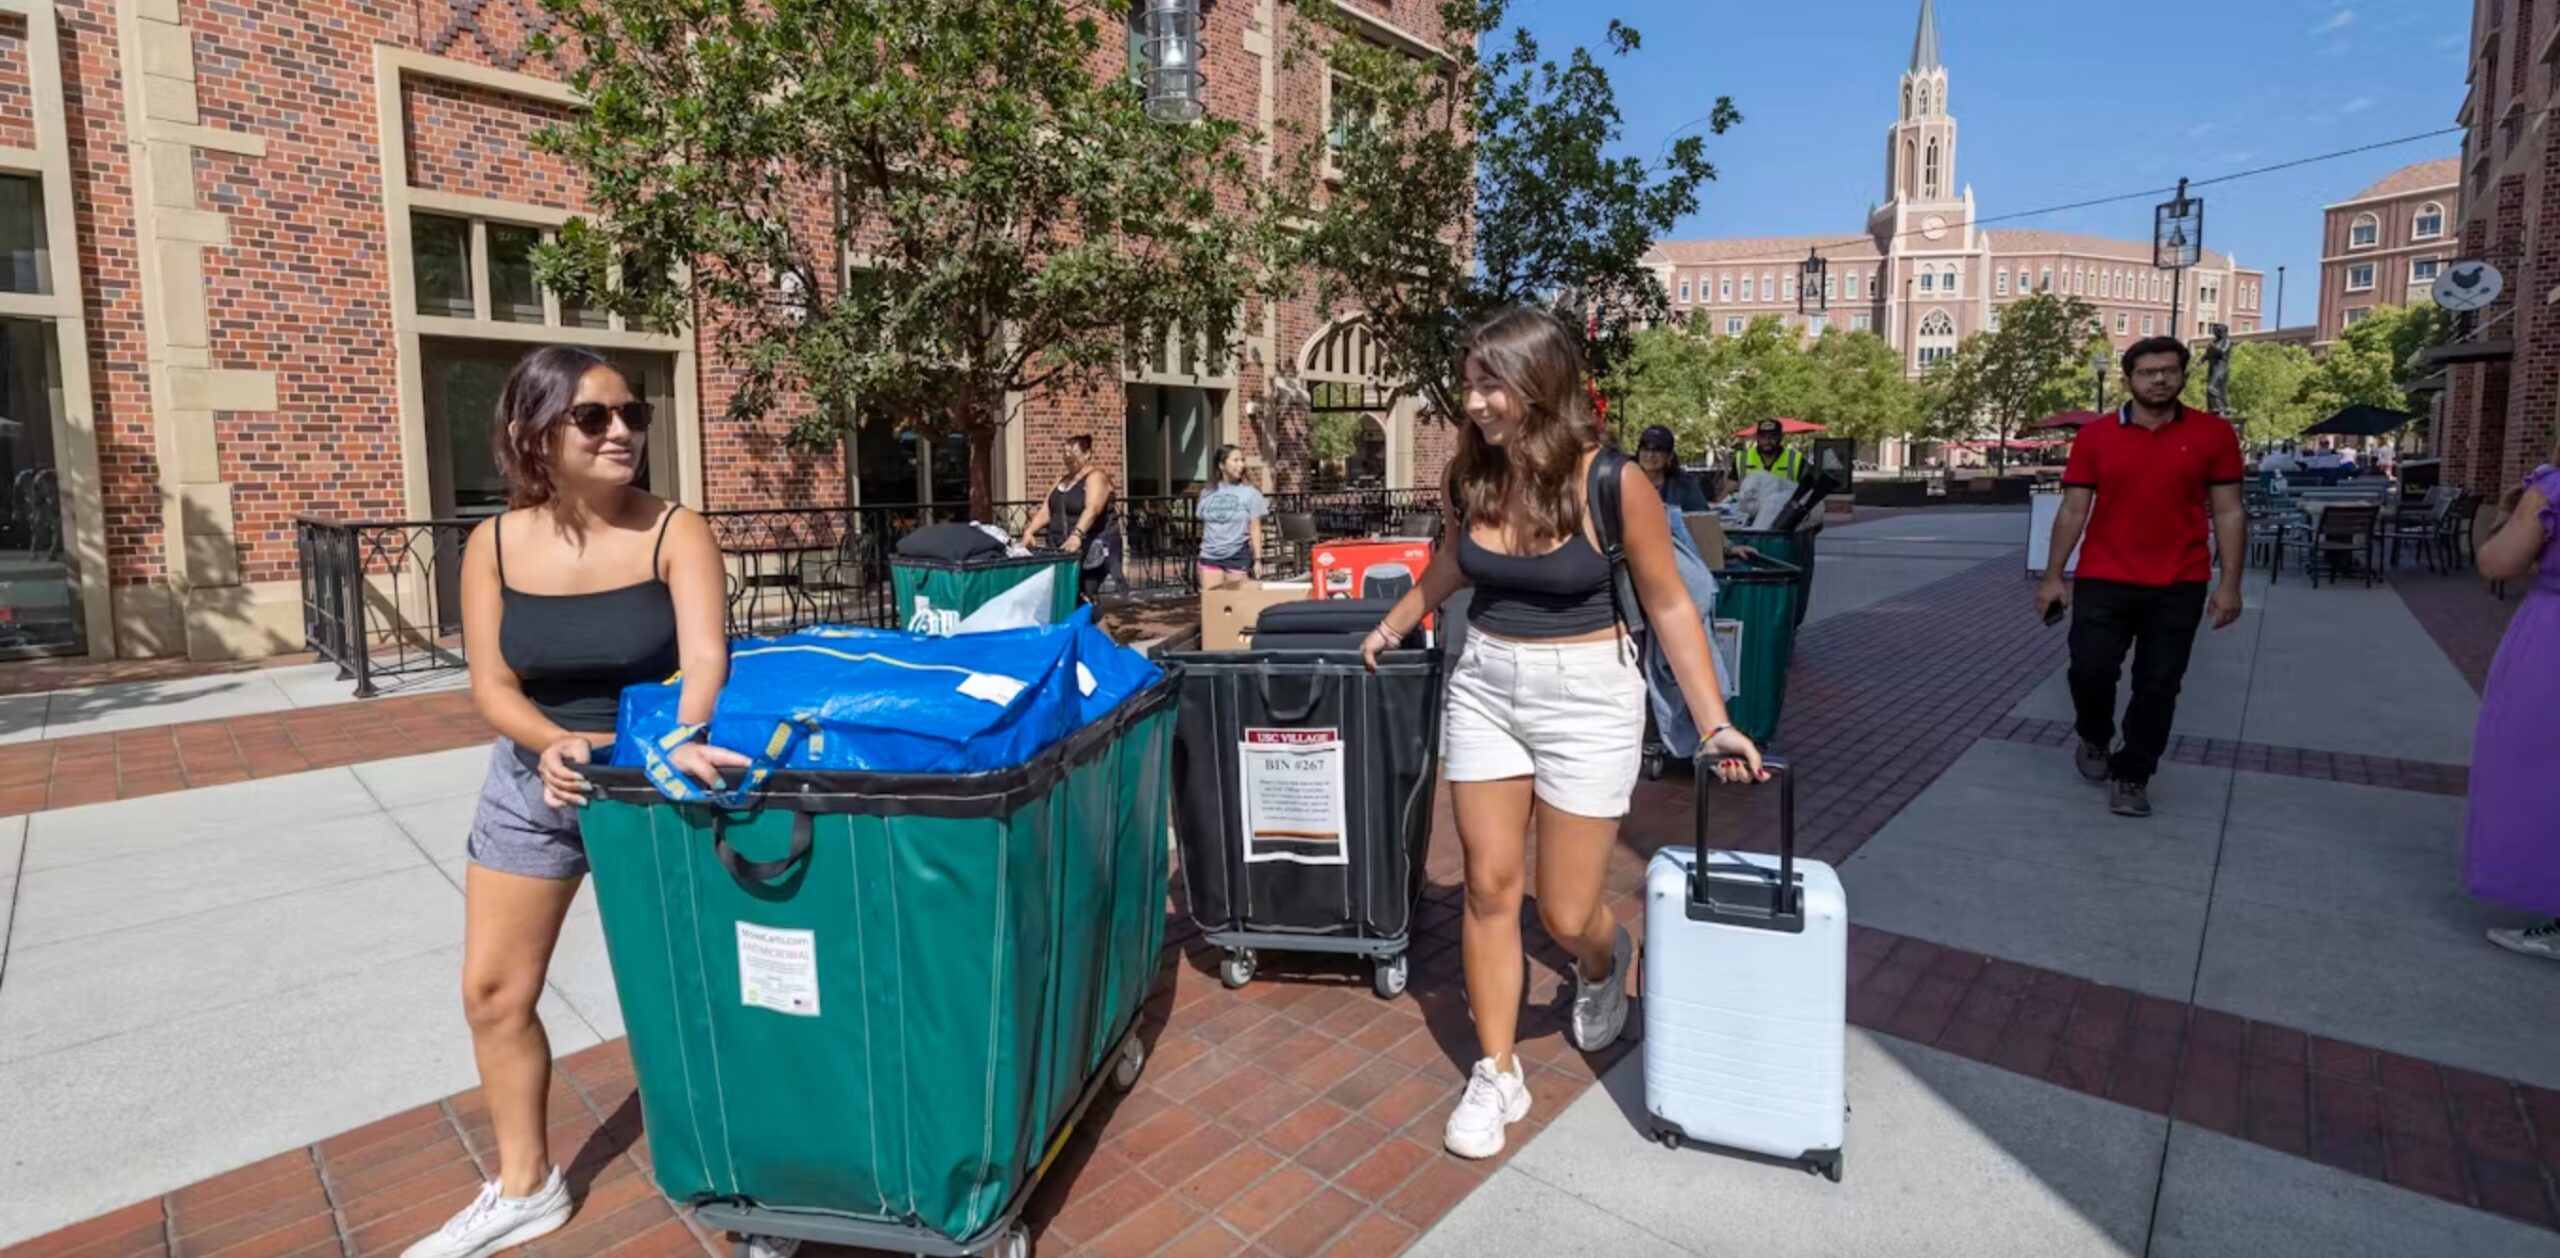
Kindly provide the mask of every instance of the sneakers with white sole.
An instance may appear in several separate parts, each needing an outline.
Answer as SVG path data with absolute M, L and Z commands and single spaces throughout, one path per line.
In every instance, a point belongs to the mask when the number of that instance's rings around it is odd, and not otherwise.
M 2520 954 L 2560 961 L 2560 918 L 2533 927 L 2492 929 L 2487 932 L 2488 939 L 2495 945 Z
M 1630 933 L 1621 925 L 1616 929 L 1612 945 L 1612 967 L 1609 978 L 1594 983 L 1585 979 L 1578 961 L 1573 968 L 1575 991 L 1569 1023 L 1572 1043 L 1583 1052 L 1597 1052 L 1613 1044 L 1623 1032 L 1628 1015 L 1627 976 L 1632 950 Z
M 559 1230 L 570 1218 L 573 1205 L 560 1170 L 554 1166 L 541 1189 L 529 1197 L 503 1198 L 498 1181 L 488 1181 L 473 1202 L 439 1229 L 404 1250 L 403 1258 L 484 1258 Z
M 1505 1146 L 1506 1126 L 1526 1116 L 1532 1101 L 1525 1084 L 1525 1072 L 1516 1059 L 1511 1073 L 1499 1072 L 1491 1058 L 1484 1058 L 1474 1066 L 1461 1101 L 1448 1120 L 1444 1133 L 1444 1146 L 1452 1153 L 1468 1159 L 1485 1159 L 1499 1154 Z

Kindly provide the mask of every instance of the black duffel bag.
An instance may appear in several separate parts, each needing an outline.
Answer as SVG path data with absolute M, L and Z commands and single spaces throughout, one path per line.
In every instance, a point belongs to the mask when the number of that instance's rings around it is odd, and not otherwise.
M 1364 598 L 1356 599 L 1310 599 L 1276 603 L 1260 611 L 1246 646 L 1255 651 L 1286 650 L 1359 650 L 1368 634 L 1377 627 L 1396 601 L 1388 598 Z M 1414 649 L 1422 644 L 1418 627 L 1399 646 Z

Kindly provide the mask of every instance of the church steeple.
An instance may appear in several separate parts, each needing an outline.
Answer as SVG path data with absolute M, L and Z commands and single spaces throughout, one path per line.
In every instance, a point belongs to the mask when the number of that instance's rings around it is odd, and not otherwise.
M 1932 0 L 1922 0 L 1919 19 L 1909 69 L 1913 74 L 1942 69 Z

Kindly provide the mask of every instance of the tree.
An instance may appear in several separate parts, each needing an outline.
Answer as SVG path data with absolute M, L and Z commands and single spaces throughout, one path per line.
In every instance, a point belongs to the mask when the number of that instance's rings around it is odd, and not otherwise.
M 1618 421 L 1622 439 L 1631 442 L 1641 427 L 1660 424 L 1673 430 L 1681 450 L 1695 456 L 1712 450 L 1719 436 L 1714 432 L 1718 393 L 1714 341 L 1708 334 L 1704 315 L 1695 315 L 1687 324 L 1653 326 L 1632 334 L 1630 351 L 1617 362 L 1603 388 L 1612 399 L 1612 418 Z
M 2421 410 L 2407 395 L 2407 387 L 2428 372 L 2419 357 L 2423 350 L 2442 343 L 2451 332 L 2447 313 L 2430 303 L 2376 308 L 2368 316 L 2351 325 L 2327 349 L 2303 387 L 2303 397 L 2321 419 L 2346 406 L 2360 403 L 2409 412 Z
M 2240 425 L 2244 442 L 2262 444 L 2291 439 L 2335 409 L 2323 410 L 2307 396 L 2308 385 L 2320 367 L 2309 350 L 2299 345 L 2252 341 L 2234 345 L 2229 362 L 2228 419 Z M 2189 406 L 2203 407 L 2205 374 L 2200 360 L 2191 372 L 2183 400 Z
M 2079 406 L 2087 397 L 2088 363 L 2104 339 L 2095 332 L 2096 308 L 2079 299 L 2039 292 L 2004 308 L 1998 330 L 1980 332 L 1964 341 L 1953 356 L 1933 365 L 1928 384 L 1928 431 L 1941 438 L 1960 438 L 1988 431 L 1996 438 L 1995 459 L 2004 470 L 2007 443 L 2024 424 Z
M 586 180 L 591 214 L 571 221 L 539 261 L 544 282 L 662 328 L 712 322 L 739 374 L 728 418 L 755 419 L 790 406 L 794 440 L 817 447 L 838 439 L 856 412 L 890 415 L 928 437 L 966 434 L 973 512 L 988 511 L 994 446 L 1013 396 L 1115 374 L 1134 346 L 1162 344 L 1175 329 L 1219 354 L 1229 344 L 1252 274 L 1252 207 L 1221 208 L 1220 191 L 1249 190 L 1236 125 L 1214 119 L 1177 127 L 1148 120 L 1127 80 L 1095 72 L 1107 43 L 1090 7 L 1059 0 L 869 0 L 855 5 L 763 0 L 546 0 L 569 81 L 588 106 L 539 138 Z
M 1904 371 L 1901 357 L 1874 332 L 1830 328 L 1814 341 L 1807 356 L 1819 389 L 1801 417 L 1823 424 L 1829 435 L 1871 443 L 1912 434 L 1919 420 L 1919 393 Z
M 1502 306 L 1533 303 L 1556 309 L 1589 338 L 1589 364 L 1596 379 L 1633 348 L 1633 328 L 1666 320 L 1666 298 L 1642 258 L 1651 243 L 1697 207 L 1697 188 L 1715 175 L 1698 136 L 1680 137 L 1657 163 L 1611 153 L 1623 129 L 1608 74 L 1589 50 L 1577 47 L 1561 61 L 1545 58 L 1525 29 L 1496 40 L 1509 0 L 1441 0 L 1441 46 L 1418 57 L 1369 39 L 1345 6 L 1308 0 L 1297 7 L 1312 34 L 1291 55 L 1323 60 L 1331 77 L 1335 124 L 1326 136 L 1299 136 L 1283 162 L 1282 240 L 1272 271 L 1301 274 L 1323 310 L 1346 310 L 1366 324 L 1381 348 L 1383 373 L 1418 393 L 1441 415 L 1457 414 L 1453 345 L 1464 326 Z M 1612 21 L 1606 38 L 1611 55 L 1628 56 L 1641 46 L 1638 32 Z M 1728 99 L 1718 99 L 1705 125 L 1719 135 L 1741 119 Z

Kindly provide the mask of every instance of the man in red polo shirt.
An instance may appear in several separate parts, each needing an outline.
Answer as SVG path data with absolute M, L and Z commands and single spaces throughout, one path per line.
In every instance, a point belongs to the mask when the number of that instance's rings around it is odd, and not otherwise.
M 2112 781 L 2111 812 L 2132 818 L 2151 815 L 2146 786 L 2170 737 L 2175 705 L 2199 622 L 2208 613 L 2217 631 L 2241 615 L 2240 560 L 2245 555 L 2244 468 L 2238 437 L 2229 421 L 2179 403 L 2189 364 L 2189 347 L 2172 336 L 2138 341 L 2122 357 L 2133 400 L 2112 417 L 2081 428 L 2064 473 L 2065 499 L 2054 526 L 2051 554 L 2034 602 L 2040 615 L 2068 606 L 2072 612 L 2068 677 L 2080 737 L 2077 768 L 2092 781 Z M 2123 743 L 2114 749 L 2116 682 L 2128 650 L 2133 654 L 2131 694 L 2122 723 Z M 2207 535 L 2208 507 L 2221 562 L 2219 580 L 2206 592 L 2215 566 Z M 2073 587 L 2064 584 L 2063 569 L 2086 532 Z

